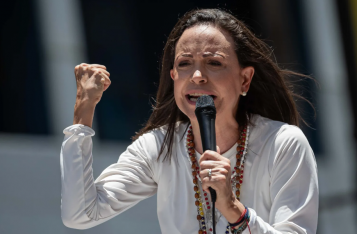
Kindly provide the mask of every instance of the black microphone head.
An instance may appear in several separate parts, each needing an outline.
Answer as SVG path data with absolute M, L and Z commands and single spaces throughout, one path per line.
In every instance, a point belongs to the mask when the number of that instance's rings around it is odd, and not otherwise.
M 216 110 L 215 107 L 214 102 L 212 97 L 208 95 L 203 95 L 199 97 L 196 102 L 196 109 L 207 108 L 213 109 Z

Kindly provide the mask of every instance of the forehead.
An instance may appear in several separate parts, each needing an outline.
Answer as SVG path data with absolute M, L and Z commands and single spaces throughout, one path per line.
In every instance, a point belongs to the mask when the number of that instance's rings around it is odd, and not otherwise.
M 209 51 L 214 52 L 219 51 L 227 53 L 234 53 L 234 43 L 232 37 L 226 32 L 218 28 L 211 25 L 199 25 L 186 29 L 178 41 L 176 47 L 175 54 L 178 54 L 180 52 L 192 52 Z

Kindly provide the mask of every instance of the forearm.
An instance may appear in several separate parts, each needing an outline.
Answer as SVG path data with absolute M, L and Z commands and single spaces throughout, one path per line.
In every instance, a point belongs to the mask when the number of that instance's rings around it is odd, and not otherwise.
M 91 151 L 92 145 L 91 136 L 94 135 L 94 131 L 83 126 L 76 125 L 66 128 L 64 133 L 66 134 L 61 150 L 61 164 L 62 200 L 62 205 L 61 209 L 62 213 L 62 219 L 65 225 L 72 228 L 84 229 L 91 226 L 87 224 L 91 221 L 87 214 L 89 204 L 93 203 L 97 195 L 92 173 L 92 158 Z
M 81 124 L 92 128 L 94 113 L 96 105 L 95 103 L 91 102 L 88 100 L 81 100 L 77 99 L 74 109 L 74 117 L 73 124 Z

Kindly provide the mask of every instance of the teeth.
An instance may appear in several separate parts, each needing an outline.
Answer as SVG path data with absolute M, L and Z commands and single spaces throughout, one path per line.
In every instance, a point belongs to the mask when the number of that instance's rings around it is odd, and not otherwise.
M 203 95 L 207 95 L 208 94 L 198 93 L 193 93 L 189 95 L 192 96 L 197 96 L 198 97 Z
M 190 98 L 190 101 L 196 102 L 198 98 Z

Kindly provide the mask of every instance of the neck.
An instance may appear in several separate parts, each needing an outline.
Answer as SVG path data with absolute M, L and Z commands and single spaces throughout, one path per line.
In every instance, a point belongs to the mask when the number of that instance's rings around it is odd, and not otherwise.
M 227 119 L 225 119 L 217 118 L 215 124 L 216 138 L 216 142 L 220 149 L 220 153 L 222 154 L 230 149 L 237 141 L 239 137 L 238 126 L 239 128 L 239 126 L 235 119 L 230 120 L 232 121 L 227 121 Z M 194 121 L 191 121 L 192 129 L 194 137 L 195 150 L 201 154 L 203 153 L 202 143 L 201 138 L 198 122 L 196 118 Z

